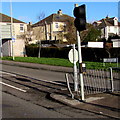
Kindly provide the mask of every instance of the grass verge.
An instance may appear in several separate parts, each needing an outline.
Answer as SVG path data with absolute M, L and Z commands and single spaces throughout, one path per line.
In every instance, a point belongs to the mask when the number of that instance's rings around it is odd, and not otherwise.
M 58 66 L 69 67 L 73 67 L 73 64 L 69 62 L 69 60 L 68 59 L 54 58 L 44 58 L 30 57 L 15 57 L 15 60 L 14 61 L 18 62 L 22 62 L 33 63 L 44 64 Z M 115 63 L 106 63 L 104 67 L 102 62 L 92 62 L 84 61 L 85 65 L 86 63 L 86 68 L 89 69 L 103 69 L 104 68 L 105 69 L 111 67 L 115 67 L 118 65 Z M 2 60 L 8 60 L 12 61 L 12 57 L 3 57 Z M 119 66 L 120 68 L 120 64 L 119 62 Z

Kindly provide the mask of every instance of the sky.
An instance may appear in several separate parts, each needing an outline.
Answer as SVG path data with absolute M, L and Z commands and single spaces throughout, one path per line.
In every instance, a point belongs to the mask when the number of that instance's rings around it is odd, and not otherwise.
M 86 14 L 87 22 L 92 22 L 104 18 L 108 15 L 110 17 L 118 17 L 119 15 L 118 9 L 120 5 L 119 3 L 119 6 L 117 1 L 115 2 L 81 2 L 31 2 L 27 1 L 29 2 L 12 2 L 12 10 L 13 18 L 15 18 L 24 22 L 28 23 L 30 22 L 35 23 L 39 21 L 38 16 L 40 16 L 42 12 L 43 13 L 45 14 L 45 18 L 46 17 L 54 13 L 57 13 L 58 10 L 61 9 L 64 15 L 65 14 L 69 15 L 73 17 L 74 17 L 73 12 L 74 8 L 74 4 L 78 3 L 76 4 L 80 5 L 85 4 L 86 6 Z M 8 2 L 2 2 L 1 6 L 2 8 L 0 12 L 9 16 L 10 16 L 10 2 L 6 1 Z

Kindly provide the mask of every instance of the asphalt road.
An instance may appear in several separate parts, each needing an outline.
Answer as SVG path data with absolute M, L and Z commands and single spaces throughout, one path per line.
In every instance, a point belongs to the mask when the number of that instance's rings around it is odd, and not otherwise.
M 5 93 L 3 93 L 2 96 L 3 101 L 2 104 L 2 118 L 68 118 L 68 116 L 62 114 L 54 111 L 51 111 L 43 107 L 33 104 L 32 103 L 21 99 L 9 94 Z
M 65 82 L 65 73 L 52 71 L 42 70 L 35 69 L 20 67 L 16 66 L 4 65 L 3 63 L 2 68 L 3 71 L 11 72 L 15 73 L 20 74 L 34 78 L 42 80 L 55 81 L 61 81 Z
M 24 92 L 17 89 L 12 88 L 8 86 L 3 85 L 2 92 L 3 90 L 3 107 L 2 105 L 3 113 L 3 118 L 105 118 L 105 116 L 100 115 L 90 112 L 82 110 L 72 108 L 48 99 L 47 97 L 46 99 L 46 93 L 38 91 L 35 90 L 26 86 L 26 87 L 21 84 L 18 85 L 17 83 L 13 82 L 15 79 L 14 75 L 12 78 L 12 74 L 3 74 L 3 77 L 8 78 L 6 79 L 3 78 L 2 82 L 6 83 L 10 85 L 15 86 L 22 89 L 28 91 L 24 93 Z M 65 81 L 64 74 L 65 73 L 48 71 L 43 70 L 39 70 L 27 68 L 20 67 L 14 66 L 4 65 L 2 66 L 3 71 L 5 71 L 20 74 L 38 79 L 42 80 L 40 79 L 51 81 Z M 29 84 L 29 81 L 24 81 L 24 82 Z M 23 81 L 20 82 L 23 83 Z M 10 79 L 11 81 L 8 80 Z
M 72 108 L 68 106 L 62 105 L 64 104 L 57 103 L 54 101 L 46 101 L 45 98 L 42 97 L 45 95 L 35 94 L 37 95 L 33 94 L 30 95 L 29 92 L 25 93 L 19 91 L 8 87 L 6 86 L 4 86 L 3 89 L 3 91 L 11 92 L 13 94 L 3 92 L 2 97 L 2 105 L 0 103 L 0 106 L 2 106 L 2 114 L 2 118 L 28 118 L 28 120 L 31 118 L 79 118 L 98 118 L 96 119 L 103 118 L 107 118 L 106 116 L 100 115 L 90 112 L 73 108 Z M 21 98 L 22 96 L 22 100 Z
M 50 71 L 48 70 L 35 69 L 22 67 L 16 66 L 4 65 L 3 63 L 2 67 L 3 71 L 4 71 L 20 74 L 34 78 L 39 79 L 37 80 L 53 81 L 59 83 L 61 82 L 64 83 L 66 82 L 65 75 L 65 73 L 61 72 Z M 107 77 L 105 71 L 100 71 L 102 72 L 96 71 L 98 72 L 94 71 L 87 71 L 87 73 L 88 74 L 84 75 L 84 82 L 85 86 L 88 86 L 89 86 L 87 90 L 87 87 L 86 88 L 86 93 L 89 94 L 89 89 L 93 89 L 91 88 L 90 87 L 100 88 L 100 89 L 96 89 L 96 91 L 94 92 L 98 93 L 108 89 L 111 89 L 111 81 L 108 79 L 110 79 L 109 72 L 107 73 Z M 117 78 L 117 79 L 118 80 L 114 79 L 114 90 L 120 90 L 120 83 L 119 81 L 120 79 Z M 73 82 L 71 78 L 72 77 L 69 77 L 69 81 L 73 83 Z M 98 77 L 98 75 L 102 75 L 103 73 L 103 76 Z M 118 77 L 118 74 L 117 74 L 115 75 L 114 76 Z M 93 75 L 92 77 L 91 75 L 92 73 Z M 101 89 L 102 87 L 104 89 Z M 88 75 L 89 73 L 90 75 Z M 107 83 L 106 81 L 107 79 Z
M 25 96 L 24 93 L 20 92 L 17 90 L 10 88 L 6 86 L 3 86 L 3 91 L 12 93 L 12 94 L 16 95 L 16 97 L 5 93 L 3 93 L 3 107 L 2 105 L 3 111 L 3 118 L 66 118 L 69 116 L 60 113 L 58 112 L 48 110 L 43 107 L 39 106 L 36 105 L 26 101 L 19 98 L 20 96 L 23 97 L 23 95 L 25 100 L 28 97 L 27 92 Z M 44 70 L 39 70 L 27 68 L 14 66 L 6 65 L 2 65 L 2 70 L 5 71 L 13 73 L 15 73 L 27 76 L 38 79 L 39 80 L 56 81 L 65 81 L 64 74 L 64 73 L 48 71 Z M 14 84 L 13 83 L 10 83 L 10 85 L 12 84 L 14 87 Z M 3 79 L 3 82 L 5 82 L 7 81 Z M 25 88 L 21 86 L 17 86 L 23 88 L 23 89 Z M 37 102 L 38 99 L 39 98 L 35 98 Z M 40 99 L 43 101 L 43 100 L 41 97 Z M 41 101 L 41 103 L 39 102 L 41 105 L 42 103 Z M 9 84 L 9 82 L 7 83 Z M 8 75 L 9 77 L 9 74 Z M 44 105 L 44 102 L 43 103 Z M 49 105 L 49 102 L 48 103 Z

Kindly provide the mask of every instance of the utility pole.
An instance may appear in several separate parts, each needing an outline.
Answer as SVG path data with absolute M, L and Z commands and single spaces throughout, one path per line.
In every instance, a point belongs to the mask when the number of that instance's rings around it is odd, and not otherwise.
M 2 38 L 0 35 L 0 57 L 2 58 L 3 57 L 2 48 Z M 0 33 L 2 36 L 2 33 L 0 29 Z
M 14 41 L 13 36 L 13 23 L 12 10 L 12 0 L 10 0 L 10 9 L 11 21 L 11 33 L 12 45 L 12 56 L 13 60 L 15 60 L 14 55 L 14 43 L 13 39 Z

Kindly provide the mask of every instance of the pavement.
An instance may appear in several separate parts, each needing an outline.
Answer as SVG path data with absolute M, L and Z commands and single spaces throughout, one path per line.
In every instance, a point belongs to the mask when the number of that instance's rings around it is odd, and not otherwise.
M 61 90 L 61 92 L 59 93 L 51 93 L 50 96 L 53 99 L 57 101 L 67 105 L 73 107 L 77 109 L 88 111 L 90 111 L 90 112 L 105 116 L 106 117 L 108 117 L 112 119 L 120 119 L 120 103 L 119 105 L 120 99 L 120 92 L 108 93 L 97 94 L 93 95 L 85 96 L 85 100 L 83 101 L 79 100 L 81 99 L 76 97 L 74 99 L 70 96 L 69 92 L 65 92 Z M 40 69 L 53 71 L 64 72 L 72 72 L 73 70 L 72 68 L 57 66 L 45 65 L 41 64 L 29 63 L 18 62 L 2 60 L 0 63 L 9 65 L 25 67 L 35 69 Z M 62 94 L 63 93 L 65 94 Z

